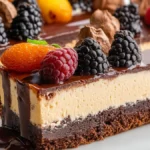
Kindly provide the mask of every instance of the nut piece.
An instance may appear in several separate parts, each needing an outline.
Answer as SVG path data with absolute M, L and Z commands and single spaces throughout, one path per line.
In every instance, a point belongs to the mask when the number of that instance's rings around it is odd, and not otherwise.
M 3 21 L 3 22 L 7 28 L 9 28 L 13 20 L 17 15 L 17 11 L 13 4 L 7 0 L 0 0 L 0 16 L 2 17 Z
M 100 10 L 96 10 L 91 17 L 90 21 L 91 25 L 95 27 L 96 28 L 101 28 L 105 33 L 109 39 L 109 40 L 111 44 L 114 39 L 114 36 L 116 32 L 120 30 L 120 24 L 118 20 L 118 19 L 113 16 L 106 10 L 102 11 Z
M 122 0 L 95 0 L 93 1 L 94 9 L 98 9 L 105 10 L 107 9 L 109 12 L 114 13 L 115 10 L 119 7 L 123 5 L 124 5 L 124 1 Z
M 80 30 L 79 36 L 79 40 L 77 44 L 78 45 L 80 45 L 84 39 L 88 37 L 92 37 L 94 39 L 101 45 L 102 49 L 105 54 L 109 54 L 108 53 L 110 49 L 111 45 L 108 38 L 101 28 L 99 28 L 97 29 L 89 25 L 88 25 L 84 27 Z

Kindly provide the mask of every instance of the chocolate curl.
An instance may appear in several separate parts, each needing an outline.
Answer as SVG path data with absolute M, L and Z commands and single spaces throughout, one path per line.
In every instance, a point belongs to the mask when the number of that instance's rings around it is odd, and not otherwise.
M 80 30 L 79 36 L 79 40 L 77 44 L 78 45 L 80 45 L 85 38 L 90 37 L 94 39 L 101 45 L 102 49 L 105 54 L 109 54 L 108 53 L 110 49 L 111 45 L 107 36 L 101 28 L 96 29 L 95 27 L 88 25 L 84 27 Z
M 114 36 L 116 32 L 120 30 L 120 24 L 118 20 L 118 19 L 113 16 L 106 10 L 102 11 L 103 10 L 96 10 L 92 15 L 90 20 L 90 24 L 96 28 L 101 28 L 107 36 L 109 39 L 109 40 L 111 44 L 114 39 Z

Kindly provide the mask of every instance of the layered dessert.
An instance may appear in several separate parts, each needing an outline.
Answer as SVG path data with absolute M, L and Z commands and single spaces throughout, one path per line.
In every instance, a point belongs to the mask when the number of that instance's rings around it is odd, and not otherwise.
M 117 9 L 113 16 L 107 11 L 98 10 L 92 15 L 88 25 L 84 26 L 79 31 L 79 26 L 72 27 L 69 29 L 64 25 L 65 29 L 59 31 L 61 34 L 54 37 L 50 35 L 49 31 L 54 33 L 63 25 L 58 25 L 50 30 L 48 25 L 44 25 L 44 30 L 48 31 L 46 36 L 42 33 L 41 37 L 48 41 L 34 40 L 29 39 L 25 42 L 11 41 L 11 45 L 3 46 L 4 52 L 1 56 L 0 71 L 0 89 L 2 116 L 2 126 L 6 128 L 0 128 L 0 147 L 10 149 L 16 147 L 16 149 L 38 149 L 42 150 L 51 149 L 49 150 L 72 148 L 106 138 L 106 137 L 120 133 L 142 125 L 150 123 L 150 101 L 149 97 L 150 91 L 150 64 L 149 57 L 150 53 L 149 48 L 149 37 L 142 38 L 139 36 L 145 36 L 149 34 L 147 28 L 142 29 L 141 21 L 137 9 L 136 5 L 132 4 Z M 29 36 L 37 36 L 40 31 L 41 24 L 41 20 L 37 20 L 39 27 L 33 34 L 23 34 L 21 28 L 18 32 L 15 25 L 18 20 L 22 21 L 22 15 L 16 15 L 18 19 L 14 19 L 8 34 L 13 33 L 10 38 L 24 40 Z M 51 18 L 47 18 L 47 11 L 52 5 L 48 5 L 46 11 L 42 12 L 47 23 L 51 23 L 55 21 L 59 21 L 57 11 L 51 12 Z M 19 12 L 26 11 L 29 5 L 15 3 Z M 39 9 L 37 8 L 32 12 L 39 16 Z M 43 7 L 44 4 L 39 0 L 39 6 Z M 29 10 L 30 11 L 38 5 L 34 4 Z M 127 16 L 132 16 L 130 20 L 126 20 Z M 56 6 L 57 2 L 53 2 L 53 7 Z M 120 19 L 122 15 L 125 16 L 124 20 Z M 31 18 L 26 14 L 27 19 L 34 19 Z M 85 15 L 82 19 L 86 18 L 90 15 Z M 19 32 L 20 37 L 16 36 Z
M 109 57 L 110 62 L 114 67 L 108 70 L 108 65 L 106 68 L 107 60 L 102 63 L 104 67 L 99 75 L 89 75 L 92 71 L 87 74 L 81 71 L 79 66 L 77 70 L 77 74 L 84 73 L 84 76 L 77 75 L 70 78 L 66 81 L 60 83 L 54 84 L 57 80 L 49 78 L 41 78 L 41 72 L 37 72 L 29 74 L 21 74 L 13 72 L 1 67 L 1 100 L 3 108 L 3 124 L 12 128 L 20 132 L 22 137 L 24 137 L 32 141 L 36 145 L 37 149 L 62 149 L 72 147 L 76 147 L 82 144 L 90 143 L 90 142 L 103 139 L 108 136 L 122 132 L 150 122 L 150 113 L 149 111 L 150 107 L 149 92 L 150 87 L 149 74 L 150 76 L 149 67 L 149 62 L 147 58 L 148 56 L 149 50 L 142 51 L 142 63 L 140 63 L 141 55 L 136 48 L 138 60 L 134 61 L 130 60 L 126 64 L 130 65 L 130 61 L 134 63 L 128 69 L 124 68 L 115 67 L 115 63 L 113 65 L 111 54 Z M 5 52 L 1 59 L 5 65 L 6 54 Z M 52 83 L 46 85 L 45 81 Z M 105 57 L 103 53 L 101 58 Z M 11 52 L 10 48 L 7 52 Z M 112 53 L 113 49 L 109 52 Z

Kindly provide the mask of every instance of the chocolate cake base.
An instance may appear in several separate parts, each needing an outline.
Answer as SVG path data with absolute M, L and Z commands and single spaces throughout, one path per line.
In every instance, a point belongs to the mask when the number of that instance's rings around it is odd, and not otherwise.
M 128 104 L 125 106 L 121 106 L 118 108 L 109 108 L 109 109 L 102 112 L 100 112 L 96 115 L 94 116 L 90 115 L 86 118 L 84 120 L 82 119 L 81 118 L 72 122 L 70 118 L 69 117 L 65 119 L 61 122 L 61 125 L 54 129 L 51 129 L 51 126 L 42 129 L 34 125 L 30 124 L 29 126 L 30 134 L 28 137 L 36 146 L 36 150 L 54 150 L 70 148 L 77 147 L 80 145 L 90 143 L 94 141 L 101 140 L 102 140 L 107 137 L 113 135 L 120 133 L 142 125 L 150 123 L 150 100 L 148 99 L 144 101 L 139 101 L 138 100 L 136 104 Z M 12 125 L 12 128 L 19 129 L 19 123 L 16 115 L 12 112 L 13 117 L 12 118 L 12 124 L 14 123 L 14 126 Z

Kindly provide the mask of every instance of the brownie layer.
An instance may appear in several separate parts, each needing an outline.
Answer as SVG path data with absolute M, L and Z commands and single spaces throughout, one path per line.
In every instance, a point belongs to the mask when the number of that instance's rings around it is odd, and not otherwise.
M 47 150 L 47 149 L 51 150 L 60 149 L 71 148 L 76 147 L 82 144 L 85 144 L 93 142 L 93 141 L 102 140 L 107 137 L 113 135 L 123 132 L 142 125 L 150 123 L 150 100 L 148 99 L 144 101 L 139 101 L 138 100 L 136 104 L 128 104 L 125 106 L 121 106 L 118 108 L 111 108 L 102 112 L 100 112 L 96 115 L 92 116 L 93 115 L 90 115 L 83 120 L 81 119 L 76 120 L 72 122 L 69 117 L 63 120 L 58 128 L 54 130 L 51 129 L 51 127 L 39 128 L 38 127 L 31 124 L 27 127 L 30 131 L 30 140 L 37 146 L 37 150 Z M 17 130 L 16 126 L 19 126 L 18 116 L 16 116 L 12 111 L 12 122 L 14 122 L 15 127 Z

